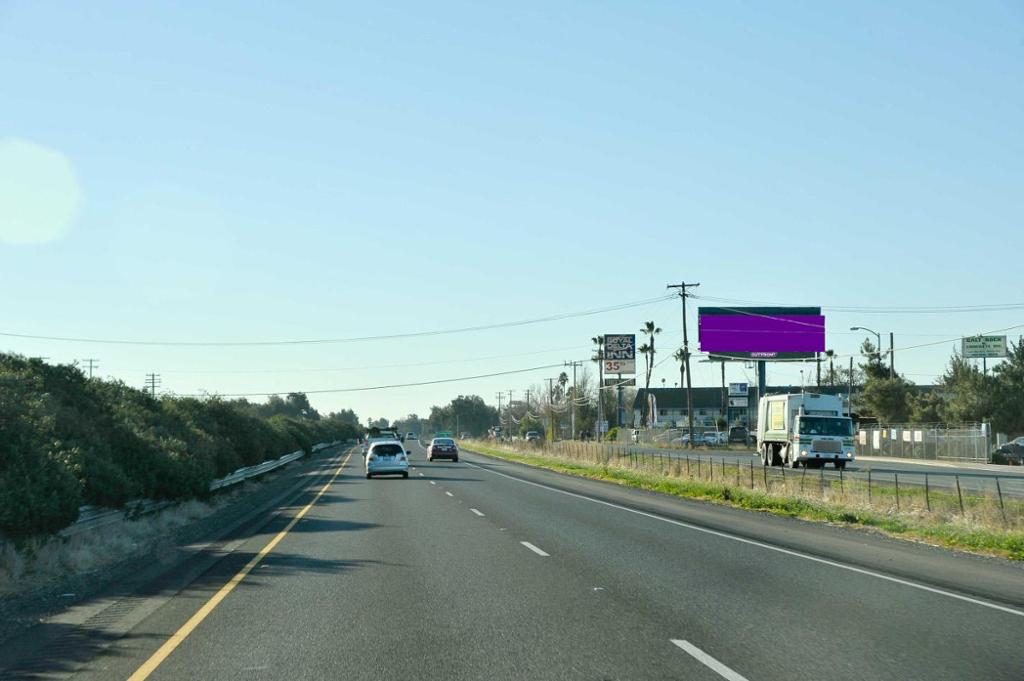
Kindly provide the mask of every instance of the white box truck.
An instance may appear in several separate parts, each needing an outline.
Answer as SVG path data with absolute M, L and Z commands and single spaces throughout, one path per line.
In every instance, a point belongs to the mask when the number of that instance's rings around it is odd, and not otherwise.
M 801 466 L 817 468 L 830 461 L 838 469 L 844 468 L 847 462 L 854 459 L 855 446 L 853 420 L 846 414 L 843 397 L 810 393 L 769 395 L 761 397 L 758 406 L 757 446 L 762 462 L 765 466 L 789 465 L 794 468 Z

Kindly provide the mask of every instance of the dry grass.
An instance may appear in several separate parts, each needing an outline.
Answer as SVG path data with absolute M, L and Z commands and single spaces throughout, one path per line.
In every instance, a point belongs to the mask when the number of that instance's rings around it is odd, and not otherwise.
M 473 443 L 470 448 L 492 455 L 558 471 L 676 495 L 799 518 L 866 527 L 897 536 L 980 553 L 1024 560 L 1024 501 L 1005 497 L 1001 505 L 996 493 L 963 492 L 963 512 L 956 491 L 909 486 L 902 482 L 898 491 L 891 479 L 875 480 L 869 488 L 867 482 L 821 471 L 772 468 L 730 463 L 704 455 L 694 455 L 687 459 L 648 455 L 641 457 L 594 443 L 559 443 L 553 446 L 524 447 L 484 442 Z
M 0 543 L 0 596 L 24 592 L 73 574 L 87 574 L 130 557 L 148 553 L 165 545 L 178 529 L 212 514 L 231 497 L 226 496 L 213 498 L 210 502 L 187 501 L 148 516 L 76 534 L 66 538 L 58 536 L 33 539 L 17 547 L 12 543 Z

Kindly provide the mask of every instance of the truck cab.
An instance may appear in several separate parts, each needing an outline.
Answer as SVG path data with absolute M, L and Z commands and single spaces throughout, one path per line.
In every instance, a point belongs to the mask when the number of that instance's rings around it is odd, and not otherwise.
M 846 463 L 854 459 L 855 447 L 853 421 L 844 411 L 843 397 L 808 393 L 784 395 L 771 395 L 761 398 L 758 408 L 758 452 L 765 466 L 789 465 L 794 468 L 801 466 L 816 468 L 831 462 L 838 469 L 845 468 Z

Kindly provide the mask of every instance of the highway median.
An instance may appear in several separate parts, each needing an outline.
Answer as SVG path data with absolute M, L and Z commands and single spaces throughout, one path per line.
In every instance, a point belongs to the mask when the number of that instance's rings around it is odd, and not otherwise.
M 731 462 L 709 456 L 675 457 L 641 456 L 599 444 L 581 442 L 532 445 L 499 443 L 492 441 L 469 441 L 463 446 L 467 451 L 562 473 L 675 496 L 800 519 L 861 528 L 899 538 L 963 551 L 1024 561 L 1024 501 L 972 492 L 968 494 L 947 491 L 866 483 L 849 477 L 836 479 L 810 472 Z

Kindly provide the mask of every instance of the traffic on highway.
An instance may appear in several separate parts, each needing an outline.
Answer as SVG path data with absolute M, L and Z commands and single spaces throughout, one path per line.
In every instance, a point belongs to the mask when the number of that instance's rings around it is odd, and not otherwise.
M 521 681 L 1024 681 L 1024 232 L 1024 7 L 1023 3 L 491 2 L 0 2 L 0 681 Z

